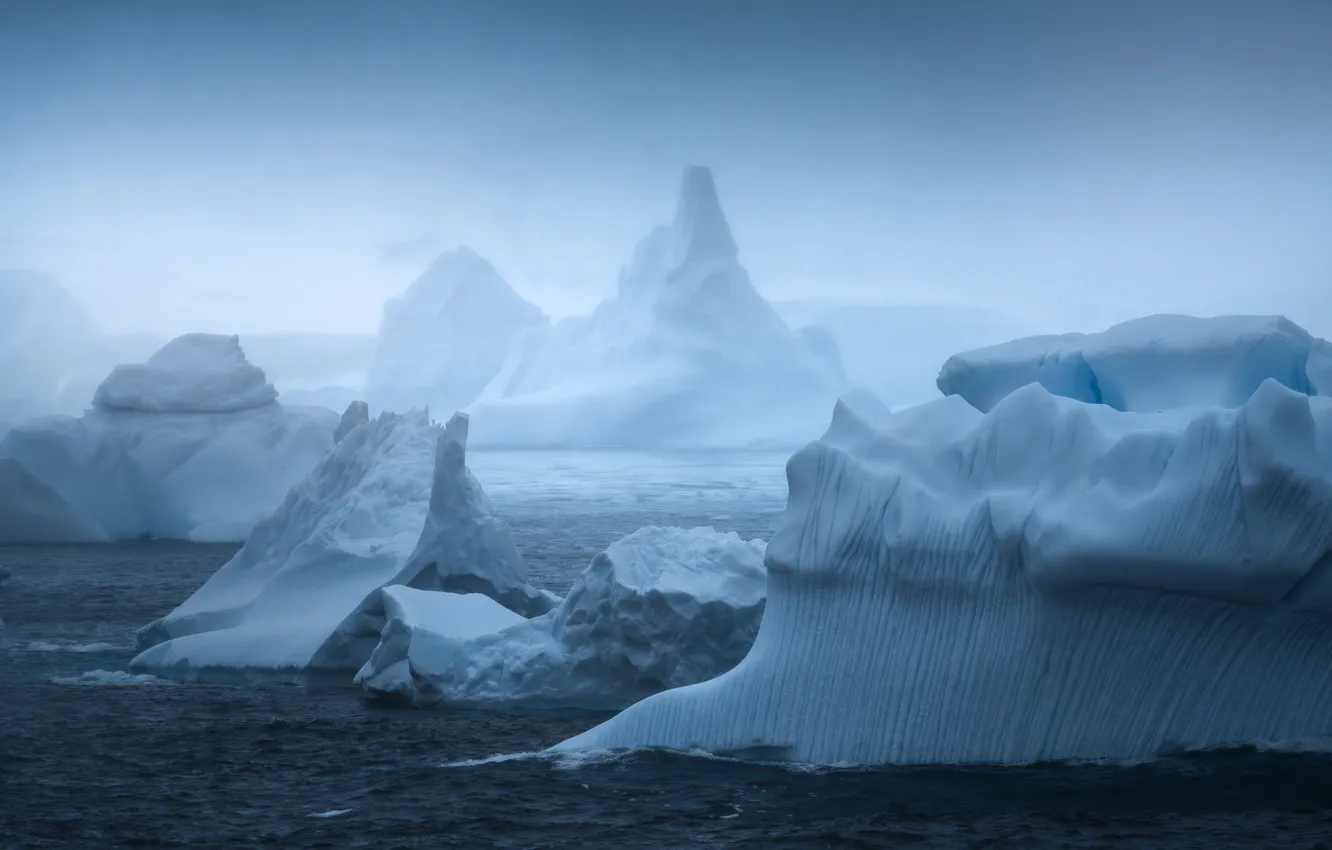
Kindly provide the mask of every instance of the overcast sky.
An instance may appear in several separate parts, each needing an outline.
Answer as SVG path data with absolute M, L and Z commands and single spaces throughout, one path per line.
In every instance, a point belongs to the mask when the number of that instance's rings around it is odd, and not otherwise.
M 767 296 L 835 295 L 873 301 L 950 302 L 999 306 L 1083 329 L 1148 311 L 1283 313 L 1313 329 L 1332 333 L 1332 3 L 1325 0 L 994 0 L 956 3 L 812 0 L 490 0 L 486 2 L 397 2 L 0 0 L 0 266 L 39 268 L 60 278 L 113 331 L 374 330 L 383 298 L 402 290 L 439 249 L 465 243 L 489 258 L 518 290 L 557 315 L 586 310 L 612 290 L 617 271 L 652 224 L 669 220 L 682 166 L 712 165 L 747 268 Z

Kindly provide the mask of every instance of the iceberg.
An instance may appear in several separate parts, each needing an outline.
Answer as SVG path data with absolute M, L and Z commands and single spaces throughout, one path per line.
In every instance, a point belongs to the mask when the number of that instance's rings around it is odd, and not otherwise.
M 277 401 L 278 391 L 267 381 L 263 370 L 249 363 L 239 344 L 239 337 L 194 333 L 174 338 L 151 356 L 145 363 L 117 365 L 94 393 L 93 406 L 101 410 L 152 413 L 229 413 L 265 407 Z
M 387 622 L 379 645 L 356 679 L 369 693 L 422 705 L 443 704 L 532 709 L 620 709 L 651 693 L 710 679 L 734 667 L 747 653 L 759 628 L 765 602 L 764 542 L 706 528 L 691 529 L 648 527 L 632 533 L 597 555 L 556 609 L 534 619 L 496 617 L 507 612 L 482 595 L 461 614 L 462 597 L 442 593 L 434 598 L 454 597 L 452 608 L 399 613 L 386 609 Z M 485 628 L 498 621 L 501 628 Z
M 546 611 L 556 598 L 512 583 L 526 580 L 526 571 L 507 563 L 508 548 L 490 552 L 502 526 L 493 516 L 479 486 L 464 491 L 454 479 L 474 480 L 461 464 L 466 419 L 456 416 L 445 430 L 431 423 L 424 410 L 402 414 L 384 413 L 353 428 L 254 530 L 240 551 L 181 606 L 138 632 L 139 653 L 131 663 L 131 671 L 180 680 L 227 681 L 241 679 L 301 681 L 326 675 L 352 675 L 369 659 L 386 622 L 382 586 L 421 583 L 434 587 L 451 580 L 507 598 L 521 598 Z M 460 563 L 443 557 L 411 559 L 415 552 L 436 551 L 434 539 L 422 529 L 452 527 L 473 548 L 449 553 L 471 557 Z M 471 499 L 433 497 L 435 489 Z M 506 568 L 492 578 L 483 573 L 497 565 Z M 456 512 L 455 518 L 433 516 L 436 510 Z
M 474 401 L 497 374 L 523 334 L 531 329 L 545 327 L 549 321 L 540 309 L 520 296 L 499 274 L 492 265 L 465 246 L 440 256 L 401 296 L 385 303 L 377 344 L 366 381 L 366 396 L 373 406 L 392 408 L 427 405 L 444 410 L 460 410 Z
M 110 540 L 95 519 L 73 506 L 13 458 L 0 458 L 0 544 L 102 543 Z
M 139 655 L 131 662 L 131 670 L 177 679 L 213 679 L 250 676 L 298 677 L 314 665 L 319 650 L 346 616 L 368 593 L 394 578 L 417 539 L 428 507 L 436 429 L 422 410 L 400 415 L 387 412 L 353 430 L 289 493 L 278 509 L 257 525 L 240 551 L 177 609 L 138 631 Z
M 340 442 L 360 425 L 367 423 L 370 419 L 368 405 L 360 400 L 349 403 L 344 411 L 334 432 L 334 443 Z
M 282 406 L 260 368 L 249 365 L 235 337 L 191 334 L 168 343 L 144 364 L 115 368 L 94 394 L 94 406 L 80 417 L 56 416 L 35 419 L 13 428 L 0 441 L 0 454 L 17 462 L 76 512 L 91 518 L 110 539 L 164 538 L 203 541 L 240 541 L 330 449 L 338 415 L 326 409 Z
M 791 330 L 752 283 L 740 260 L 710 171 L 700 166 L 684 170 L 674 222 L 648 233 L 619 277 L 615 294 L 590 315 L 574 317 L 521 336 L 511 357 L 469 409 L 488 445 L 505 446 L 655 448 L 798 446 L 823 429 L 826 408 L 848 387 L 831 339 L 812 338 Z
M 796 453 L 788 463 L 789 502 L 782 525 L 767 548 L 768 603 L 754 647 L 737 668 L 712 680 L 649 697 L 601 725 L 558 745 L 556 749 L 651 747 L 810 763 L 1015 763 L 1063 759 L 1137 759 L 1171 751 L 1332 733 L 1332 682 L 1326 670 L 1332 635 L 1332 399 L 1305 395 L 1269 378 L 1242 405 L 1138 413 L 1056 396 L 1037 383 L 1015 390 L 983 414 L 955 395 L 900 413 L 874 428 L 840 404 L 825 436 Z
M 1028 383 L 1039 383 L 1051 393 L 1124 411 L 1147 412 L 1194 405 L 1241 406 L 1267 378 L 1308 395 L 1332 395 L 1332 344 L 1317 338 L 1284 317 L 1232 316 L 1201 318 L 1178 315 L 1154 315 L 1118 324 L 1101 333 L 1028 337 L 955 355 L 946 360 L 936 384 L 945 395 L 958 394 L 983 412 L 992 409 L 999 400 Z

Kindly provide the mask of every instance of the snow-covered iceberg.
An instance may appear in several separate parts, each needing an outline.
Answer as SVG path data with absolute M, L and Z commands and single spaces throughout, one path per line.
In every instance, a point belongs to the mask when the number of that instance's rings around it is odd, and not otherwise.
M 1317 338 L 1284 317 L 1238 316 L 1200 318 L 1178 315 L 1154 315 L 1118 324 L 1100 333 L 1028 337 L 955 355 L 946 360 L 936 382 L 943 394 L 958 394 L 983 412 L 992 409 L 998 401 L 1020 387 L 1035 382 L 1055 394 L 1124 411 L 1146 412 L 1196 405 L 1240 406 L 1269 378 L 1295 391 L 1311 395 L 1332 395 L 1332 344 Z
M 523 332 L 549 324 L 544 312 L 515 292 L 490 263 L 465 247 L 441 255 L 399 298 L 389 300 L 385 305 L 376 348 L 366 382 L 367 397 L 372 405 L 394 409 L 427 405 L 439 410 L 459 410 L 474 401 L 500 370 Z
M 143 363 L 116 366 L 95 392 L 92 405 L 100 410 L 151 413 L 228 413 L 262 408 L 277 401 L 278 391 L 267 381 L 264 371 L 250 363 L 241 348 L 238 336 L 192 333 L 171 340 Z
M 765 596 L 764 543 L 706 529 L 647 527 L 616 542 L 595 557 L 559 606 L 541 618 L 504 623 L 487 597 L 468 602 L 450 593 L 434 597 L 451 606 L 445 610 L 389 611 L 381 642 L 356 679 L 371 693 L 421 704 L 445 703 L 492 707 L 618 709 L 652 693 L 709 679 L 732 668 L 749 650 L 762 618 Z
M 507 599 L 522 599 L 538 611 L 548 610 L 557 599 L 525 586 L 526 570 L 508 562 L 507 531 L 491 514 L 483 492 L 462 463 L 467 420 L 456 416 L 445 430 L 433 425 L 423 411 L 400 414 L 385 413 L 353 428 L 253 533 L 242 549 L 179 608 L 139 631 L 140 654 L 131 662 L 131 670 L 184 680 L 301 679 L 322 674 L 353 674 L 371 655 L 386 621 L 381 587 L 396 584 L 430 589 L 453 581 Z M 455 529 L 459 547 L 442 552 L 430 529 Z M 475 486 L 459 487 L 459 477 Z M 416 556 L 423 552 L 437 552 L 435 557 Z
M 848 385 L 830 339 L 813 340 L 790 329 L 754 286 L 741 263 L 709 169 L 696 167 L 685 170 L 673 224 L 652 230 L 619 277 L 616 293 L 589 316 L 571 317 L 545 330 L 525 333 L 512 356 L 469 409 L 488 445 L 611 447 L 735 447 L 761 445 L 800 445 L 821 431 L 827 408 Z
M 752 651 L 734 670 L 711 681 L 649 697 L 596 728 L 558 745 L 558 749 L 655 747 L 817 763 L 950 763 L 1148 757 L 1165 750 L 1332 734 L 1332 495 L 1332 399 L 1301 394 L 1269 378 L 1241 405 L 1138 414 L 1055 396 L 1037 384 L 1017 389 L 984 415 L 954 395 L 896 415 L 876 430 L 839 405 L 829 432 L 788 462 L 789 503 L 782 527 L 767 547 L 768 607 Z
M 282 406 L 260 369 L 249 364 L 234 337 L 193 334 L 171 341 L 142 365 L 116 367 L 96 392 L 93 407 L 80 417 L 56 416 L 32 420 L 12 429 L 0 442 L 0 457 L 12 458 L 78 513 L 90 517 L 110 539 L 161 538 L 239 542 L 331 448 L 338 415 L 326 409 Z
M 131 670 L 182 679 L 302 673 L 315 664 L 317 652 L 369 592 L 394 579 L 419 537 L 428 508 L 437 429 L 422 410 L 399 415 L 388 412 L 350 431 L 304 479 L 295 485 L 278 508 L 255 527 L 242 549 L 182 605 L 138 633 L 140 653 L 132 662 Z

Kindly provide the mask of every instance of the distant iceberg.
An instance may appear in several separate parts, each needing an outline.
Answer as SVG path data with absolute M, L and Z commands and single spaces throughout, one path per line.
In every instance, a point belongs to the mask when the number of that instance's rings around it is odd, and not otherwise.
M 376 408 L 400 409 L 419 405 L 448 411 L 464 409 L 477 398 L 502 367 L 525 331 L 547 327 L 548 319 L 538 307 L 518 295 L 490 263 L 465 246 L 441 255 L 402 295 L 385 303 L 374 355 L 366 382 L 367 399 Z
M 1332 651 L 1332 399 L 1308 395 L 1268 377 L 1241 404 L 1137 413 L 1058 396 L 1038 384 L 1015 389 L 984 414 L 954 395 L 896 414 L 875 427 L 839 404 L 826 435 L 792 456 L 787 468 L 790 495 L 784 523 L 767 548 L 768 602 L 755 647 L 735 669 L 715 679 L 652 696 L 555 749 L 652 747 L 811 763 L 961 763 L 1149 757 L 1166 750 L 1323 735 L 1332 732 L 1332 685 L 1325 663 Z
M 227 413 L 258 409 L 276 402 L 278 391 L 267 381 L 263 370 L 249 363 L 239 343 L 239 337 L 195 333 L 181 336 L 170 341 L 143 363 L 116 366 L 95 392 L 92 405 L 99 410 L 150 413 Z
M 1113 326 L 1102 333 L 1028 337 L 955 355 L 946 361 L 936 382 L 941 393 L 960 395 L 979 410 L 988 411 L 1004 397 L 1028 383 L 1039 383 L 1051 393 L 1124 411 L 1148 412 L 1192 405 L 1241 406 L 1265 380 L 1272 379 L 1297 392 L 1312 395 L 1332 395 L 1332 344 L 1317 338 L 1284 317 L 1238 316 L 1204 318 L 1176 315 L 1154 315 Z
M 80 417 L 54 416 L 28 421 L 11 429 L 0 442 L 0 458 L 9 458 L 59 500 L 38 496 L 31 486 L 0 501 L 0 509 L 11 518 L 45 510 L 81 517 L 74 525 L 56 517 L 29 526 L 29 537 L 38 527 L 51 529 L 42 542 L 75 542 L 91 535 L 75 528 L 100 528 L 100 538 L 118 540 L 151 537 L 202 541 L 243 541 L 258 522 L 331 448 L 338 415 L 326 409 L 283 406 L 261 370 L 248 362 L 235 336 L 192 334 L 173 340 L 142 364 L 116 367 L 96 391 L 93 408 Z
M 691 529 L 648 527 L 626 536 L 596 556 L 559 606 L 544 616 L 522 621 L 480 595 L 418 594 L 408 599 L 420 608 L 413 612 L 398 598 L 399 588 L 385 588 L 386 623 L 381 642 L 356 679 L 371 693 L 420 705 L 443 704 L 497 708 L 618 710 L 651 693 L 710 679 L 732 668 L 749 652 L 763 614 L 766 586 L 762 540 L 749 541 L 708 528 Z
M 635 250 L 630 264 L 621 272 L 615 294 L 588 316 L 571 317 L 548 328 L 533 329 L 518 339 L 514 352 L 469 409 L 486 445 L 601 448 L 794 447 L 820 432 L 827 407 L 848 387 L 832 340 L 792 331 L 755 287 L 742 265 L 710 171 L 700 166 L 684 170 L 673 223 L 653 229 Z

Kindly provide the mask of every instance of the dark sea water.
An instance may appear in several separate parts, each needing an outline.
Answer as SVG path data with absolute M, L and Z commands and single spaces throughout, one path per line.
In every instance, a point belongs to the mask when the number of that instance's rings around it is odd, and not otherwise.
M 1017 768 L 804 770 L 647 753 L 587 760 L 525 756 L 598 723 L 598 716 L 527 716 L 441 710 L 385 709 L 365 702 L 357 688 L 179 686 L 128 676 L 133 629 L 171 610 L 232 555 L 236 547 L 153 542 L 107 547 L 0 548 L 0 562 L 13 573 L 0 590 L 0 848 L 57 847 L 507 848 L 954 847 L 1332 848 L 1332 758 L 1324 754 L 1233 750 L 1133 765 L 1041 765 Z M 776 527 L 781 496 L 725 499 L 724 487 L 701 498 L 674 496 L 602 500 L 591 510 L 557 498 L 494 471 L 496 506 L 508 516 L 537 582 L 562 592 L 595 551 L 642 524 L 706 524 L 766 537 Z

